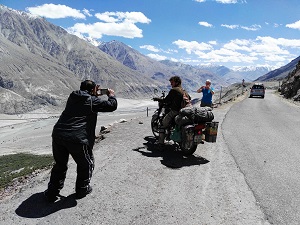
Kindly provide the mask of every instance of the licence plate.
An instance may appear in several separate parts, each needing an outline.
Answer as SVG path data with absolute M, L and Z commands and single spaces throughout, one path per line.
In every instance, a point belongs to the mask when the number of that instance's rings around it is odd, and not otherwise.
M 194 138 L 194 142 L 200 143 L 201 141 L 202 143 L 202 135 L 195 135 Z

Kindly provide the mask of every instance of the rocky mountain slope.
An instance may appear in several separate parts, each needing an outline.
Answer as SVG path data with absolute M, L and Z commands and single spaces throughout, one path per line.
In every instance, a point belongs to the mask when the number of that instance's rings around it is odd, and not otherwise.
M 21 113 L 31 111 L 45 105 L 58 105 L 63 102 L 68 94 L 78 86 L 79 79 L 74 77 L 74 74 L 66 68 L 58 63 L 55 59 L 41 57 L 35 54 L 31 53 L 27 50 L 9 41 L 0 35 L 0 113 L 10 113 L 8 114 Z
M 300 101 L 300 61 L 298 61 L 298 62 L 295 69 L 290 72 L 287 77 L 283 82 L 281 86 L 281 90 L 280 90 L 282 95 L 287 98 L 291 98 L 295 101 Z
M 36 17 L 26 13 L 10 9 L 4 6 L 0 6 L 0 30 L 1 50 L 1 62 L 0 60 L 1 73 L 0 77 L 1 83 L 1 96 L 7 96 L 1 99 L 1 105 L 5 105 L 12 98 L 8 98 L 7 94 L 24 96 L 22 106 L 14 104 L 9 111 L 6 106 L 1 107 L 0 113 L 14 113 L 34 109 L 40 105 L 39 96 L 44 96 L 44 92 L 53 97 L 53 100 L 46 99 L 46 104 L 51 104 L 55 105 L 57 101 L 57 89 L 62 90 L 67 88 L 64 94 L 74 88 L 78 88 L 81 80 L 88 79 L 93 79 L 104 87 L 114 88 L 119 96 L 130 97 L 144 96 L 153 92 L 153 87 L 160 87 L 161 83 L 145 76 L 140 73 L 125 66 L 96 47 L 77 37 L 68 33 L 63 29 L 48 22 L 44 18 Z M 54 75 L 58 76 L 58 74 L 72 80 L 67 82 L 57 82 Z M 27 102 L 31 103 L 32 107 L 26 108 Z M 42 83 L 46 86 L 45 90 L 40 87 Z M 35 92 L 31 93 L 34 88 Z

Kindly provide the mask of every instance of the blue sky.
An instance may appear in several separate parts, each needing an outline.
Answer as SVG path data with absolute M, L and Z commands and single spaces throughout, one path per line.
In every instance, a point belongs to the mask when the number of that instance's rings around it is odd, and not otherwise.
M 85 0 L 0 0 L 0 3 L 10 8 L 23 11 L 44 17 L 49 21 L 64 28 L 80 37 L 84 36 L 93 38 L 99 41 L 108 41 L 117 40 L 129 45 L 143 54 L 158 60 L 167 59 L 193 65 L 213 63 L 231 68 L 242 66 L 270 66 L 277 68 L 288 63 L 300 55 L 300 7 L 299 0 Z

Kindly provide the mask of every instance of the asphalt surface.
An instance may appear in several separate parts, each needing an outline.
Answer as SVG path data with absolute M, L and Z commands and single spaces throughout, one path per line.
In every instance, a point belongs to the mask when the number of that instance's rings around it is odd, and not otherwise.
M 43 193 L 49 180 L 49 171 L 42 172 L 30 180 L 16 193 L 0 201 L 0 224 L 89 224 L 161 224 L 165 225 L 172 224 L 205 224 L 214 225 L 218 224 L 233 225 L 245 224 L 250 225 L 269 224 L 246 181 L 244 175 L 238 167 L 223 137 L 223 124 L 227 119 L 227 113 L 234 104 L 230 103 L 214 110 L 215 121 L 220 121 L 217 142 L 199 145 L 194 155 L 189 157 L 184 157 L 171 146 L 162 151 L 157 151 L 153 143 L 154 139 L 150 127 L 150 117 L 145 116 L 122 123 L 115 123 L 111 128 L 111 132 L 104 135 L 105 139 L 99 142 L 94 148 L 94 152 L 96 164 L 91 183 L 94 191 L 85 198 L 78 200 L 74 199 L 74 190 L 76 174 L 76 165 L 71 158 L 65 184 L 61 194 L 66 197 L 51 205 L 44 200 Z M 235 131 L 237 127 L 229 128 L 231 132 Z M 38 130 L 38 124 L 31 130 Z
M 300 223 L 300 168 L 299 164 L 300 158 L 300 107 L 290 103 L 280 98 L 271 91 L 267 91 L 265 99 L 257 98 L 248 98 L 234 105 L 228 113 L 222 127 L 224 138 L 238 166 L 245 177 L 247 183 L 253 192 L 267 219 L 273 224 L 279 225 L 284 224 L 295 225 Z

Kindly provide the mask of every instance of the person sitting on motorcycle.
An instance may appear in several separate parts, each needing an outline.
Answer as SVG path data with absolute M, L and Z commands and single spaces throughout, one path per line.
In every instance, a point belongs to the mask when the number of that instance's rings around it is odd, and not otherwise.
M 170 109 L 170 111 L 166 114 L 164 118 L 163 117 L 162 125 L 159 129 L 159 140 L 158 138 L 159 147 L 163 147 L 165 138 L 165 131 L 171 124 L 174 118 L 178 115 L 180 110 L 182 107 L 182 103 L 184 91 L 181 85 L 182 82 L 180 77 L 178 76 L 174 76 L 169 79 L 172 88 L 171 89 L 168 94 L 164 99 L 158 98 L 154 98 L 153 100 L 161 102 L 166 104 Z

